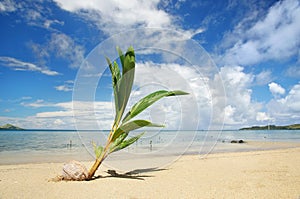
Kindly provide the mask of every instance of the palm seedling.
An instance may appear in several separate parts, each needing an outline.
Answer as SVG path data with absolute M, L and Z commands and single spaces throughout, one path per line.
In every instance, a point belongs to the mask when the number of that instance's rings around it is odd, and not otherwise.
M 142 133 L 136 136 L 128 138 L 129 132 L 144 127 L 162 127 L 165 125 L 155 124 L 150 121 L 137 119 L 138 120 L 133 120 L 133 118 L 142 112 L 158 100 L 164 97 L 179 95 L 185 95 L 189 93 L 177 90 L 171 91 L 161 90 L 154 92 L 139 100 L 136 104 L 132 106 L 128 113 L 124 115 L 125 109 L 130 96 L 134 80 L 135 70 L 135 55 L 133 47 L 129 47 L 124 55 L 118 46 L 117 49 L 122 67 L 122 72 L 120 69 L 116 61 L 111 62 L 109 58 L 106 58 L 112 77 L 112 83 L 114 96 L 115 108 L 115 116 L 114 121 L 106 142 L 105 146 L 97 146 L 94 142 L 93 145 L 96 158 L 95 162 L 87 173 L 80 178 L 80 180 L 85 180 L 92 179 L 96 171 L 108 155 L 125 148 L 137 141 L 145 133 Z

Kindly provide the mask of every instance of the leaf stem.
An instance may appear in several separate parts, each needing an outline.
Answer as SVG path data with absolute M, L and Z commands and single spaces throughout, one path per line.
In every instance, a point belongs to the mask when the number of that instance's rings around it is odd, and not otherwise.
M 93 165 L 90 169 L 88 173 L 88 178 L 87 178 L 88 180 L 92 178 L 94 175 L 96 171 L 108 155 L 109 146 L 110 146 L 112 142 L 111 141 L 113 133 L 115 128 L 115 124 L 114 124 L 111 131 L 110 131 L 107 142 L 106 141 L 106 145 L 100 157 L 96 159 Z

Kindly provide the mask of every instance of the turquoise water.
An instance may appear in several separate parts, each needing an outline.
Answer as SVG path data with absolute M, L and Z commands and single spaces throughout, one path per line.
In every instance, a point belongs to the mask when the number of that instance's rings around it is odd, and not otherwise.
M 255 150 L 259 148 L 241 144 L 230 144 L 231 140 L 257 141 L 272 142 L 291 142 L 300 143 L 300 130 L 275 130 L 267 131 L 263 131 L 148 131 L 138 142 L 133 144 L 129 148 L 117 153 L 113 156 L 117 158 L 124 157 L 129 158 L 140 157 L 169 156 L 178 156 L 184 154 L 204 154 L 218 152 Z M 64 161 L 76 157 L 82 160 L 93 160 L 93 156 L 92 141 L 98 144 L 104 144 L 107 137 L 108 131 L 36 131 L 0 131 L 0 164 L 37 162 L 51 162 Z M 133 132 L 133 135 L 137 133 Z

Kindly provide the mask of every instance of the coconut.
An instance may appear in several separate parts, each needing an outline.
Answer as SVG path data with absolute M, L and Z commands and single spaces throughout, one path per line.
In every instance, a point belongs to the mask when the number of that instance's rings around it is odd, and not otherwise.
M 64 164 L 62 171 L 62 179 L 65 180 L 70 180 L 79 181 L 86 180 L 88 177 L 88 171 L 86 167 L 81 163 L 77 161 L 73 160 L 68 163 Z

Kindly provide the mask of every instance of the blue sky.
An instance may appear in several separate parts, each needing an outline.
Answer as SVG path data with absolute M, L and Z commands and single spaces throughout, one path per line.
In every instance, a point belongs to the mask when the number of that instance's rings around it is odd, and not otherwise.
M 197 129 L 207 128 L 212 123 L 218 123 L 228 129 L 236 129 L 244 126 L 272 124 L 281 125 L 300 122 L 300 0 L 271 1 L 245 0 L 194 1 L 184 0 L 175 1 L 165 0 L 104 1 L 100 0 L 73 1 L 61 0 L 19 1 L 5 0 L 0 2 L 0 75 L 1 92 L 0 97 L 0 124 L 9 123 L 27 128 L 75 129 L 77 124 L 74 115 L 74 101 L 82 108 L 76 112 L 87 122 L 91 120 L 86 116 L 92 114 L 97 125 L 92 127 L 87 123 L 81 128 L 96 128 L 109 129 L 112 121 L 113 115 L 109 74 L 107 70 L 99 73 L 101 77 L 92 107 L 87 102 L 74 99 L 74 85 L 79 85 L 80 69 L 84 60 L 95 47 L 117 34 L 122 35 L 124 31 L 139 28 L 159 28 L 177 31 L 185 39 L 195 41 L 207 51 L 215 63 L 218 71 L 213 78 L 204 75 L 201 81 L 195 83 L 198 74 L 194 69 L 169 62 L 157 61 L 154 55 L 143 61 L 142 51 L 137 64 L 139 70 L 135 84 L 136 91 L 134 96 L 139 97 L 152 90 L 145 81 L 148 72 L 153 73 L 160 67 L 161 79 L 169 75 L 163 68 L 168 68 L 182 74 L 195 99 L 201 122 L 197 121 Z M 178 110 L 167 103 L 162 102 L 144 116 L 154 119 L 163 119 L 168 123 L 170 128 L 176 128 L 177 120 L 166 112 L 176 114 Z M 165 110 L 164 119 L 154 115 L 155 110 Z M 183 121 L 181 124 L 183 129 L 189 128 L 190 124 Z M 182 117 L 192 117 L 190 113 L 183 113 Z M 193 110 L 193 102 L 189 105 L 186 110 Z M 200 87 L 205 78 L 206 88 Z M 143 36 L 135 39 L 146 42 Z M 177 82 L 176 75 L 172 78 Z M 144 78 L 138 78 L 139 73 Z

